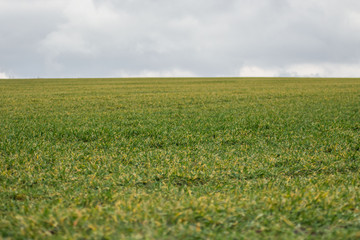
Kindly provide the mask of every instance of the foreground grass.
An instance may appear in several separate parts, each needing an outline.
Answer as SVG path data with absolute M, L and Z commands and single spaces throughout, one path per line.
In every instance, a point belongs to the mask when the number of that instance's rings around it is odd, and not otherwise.
M 273 239 L 355 239 L 360 237 L 360 79 L 222 79 L 126 79 L 0 80 L 0 238 L 31 239 L 63 238 L 104 239 L 185 239 L 240 239 L 268 238 Z

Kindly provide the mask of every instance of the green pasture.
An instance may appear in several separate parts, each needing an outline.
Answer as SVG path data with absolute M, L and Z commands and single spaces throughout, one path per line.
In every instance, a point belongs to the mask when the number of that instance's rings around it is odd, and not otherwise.
M 360 239 L 360 79 L 250 78 L 211 78 L 135 79 L 17 79 L 0 80 L 0 239 L 259 239 Z

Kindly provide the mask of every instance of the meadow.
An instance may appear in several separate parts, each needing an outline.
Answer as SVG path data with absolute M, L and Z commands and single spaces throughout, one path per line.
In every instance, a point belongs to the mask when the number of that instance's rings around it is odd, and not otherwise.
M 360 79 L 284 78 L 185 78 L 134 79 L 16 79 L 0 80 L 0 238 L 7 239 L 360 239 Z

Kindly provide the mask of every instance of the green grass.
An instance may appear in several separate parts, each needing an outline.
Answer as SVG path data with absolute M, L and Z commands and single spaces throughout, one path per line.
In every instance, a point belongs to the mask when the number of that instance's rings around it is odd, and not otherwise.
M 62 79 L 0 80 L 0 238 L 19 239 L 199 239 L 359 239 L 360 233 L 360 79 L 321 79 L 229 78 L 187 79 Z

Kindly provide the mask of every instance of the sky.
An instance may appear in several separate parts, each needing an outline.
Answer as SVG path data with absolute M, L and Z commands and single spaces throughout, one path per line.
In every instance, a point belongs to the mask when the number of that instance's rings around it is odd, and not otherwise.
M 291 77 L 360 77 L 360 0 L 354 0 L 171 0 L 0 0 L 0 78 L 121 77 Z

